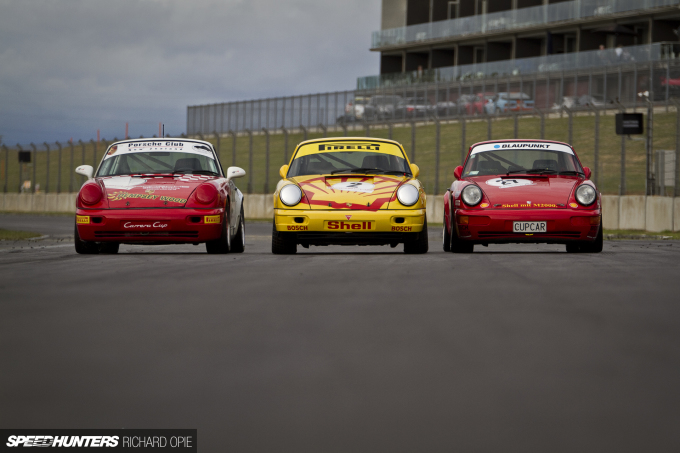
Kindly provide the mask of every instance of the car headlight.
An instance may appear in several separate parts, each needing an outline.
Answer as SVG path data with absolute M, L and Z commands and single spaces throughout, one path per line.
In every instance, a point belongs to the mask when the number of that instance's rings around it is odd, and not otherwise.
M 474 206 L 480 203 L 483 197 L 482 191 L 478 186 L 474 185 L 468 185 L 463 189 L 462 194 L 463 201 L 470 206 Z
M 302 191 L 296 184 L 290 184 L 283 187 L 280 191 L 280 198 L 281 202 L 287 206 L 294 206 L 298 204 L 301 200 L 302 196 Z
M 420 194 L 418 189 L 414 186 L 410 184 L 403 184 L 397 191 L 397 197 L 400 203 L 405 206 L 411 206 L 417 203 Z
M 593 187 L 588 184 L 583 184 L 577 188 L 575 196 L 577 200 L 580 204 L 584 206 L 588 206 L 594 203 L 596 199 L 597 195 L 596 191 Z

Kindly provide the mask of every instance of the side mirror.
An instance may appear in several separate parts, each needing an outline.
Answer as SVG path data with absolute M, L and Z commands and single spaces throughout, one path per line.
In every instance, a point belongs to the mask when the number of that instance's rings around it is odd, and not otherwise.
M 93 179 L 93 175 L 94 171 L 93 167 L 89 165 L 81 165 L 75 169 L 75 173 L 85 176 L 89 180 Z
M 462 166 L 457 166 L 454 170 L 454 177 L 458 180 L 460 180 L 462 176 L 463 168 Z
M 240 178 L 246 175 L 246 171 L 239 167 L 229 167 L 227 170 L 227 179 L 228 181 L 232 179 Z
M 415 178 L 417 178 L 419 176 L 420 172 L 419 166 L 411 162 L 411 167 L 414 179 Z
M 583 170 L 584 168 L 585 179 L 590 179 L 592 173 L 590 168 L 588 167 L 584 167 Z
M 289 168 L 289 165 L 284 165 L 280 168 L 279 172 L 279 176 L 280 175 L 282 179 L 286 179 L 286 175 Z

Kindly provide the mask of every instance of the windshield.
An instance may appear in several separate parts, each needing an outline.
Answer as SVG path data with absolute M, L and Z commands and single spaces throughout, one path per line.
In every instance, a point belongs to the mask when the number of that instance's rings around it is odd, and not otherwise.
M 511 173 L 542 173 L 551 174 L 584 172 L 573 154 L 561 151 L 556 151 L 541 149 L 520 149 L 500 149 L 491 151 L 473 152 L 466 163 L 463 174 L 465 176 L 476 176 L 495 175 Z
M 286 177 L 312 175 L 349 173 L 411 174 L 410 167 L 399 147 L 389 143 L 380 143 L 344 142 L 342 143 L 314 143 L 302 146 L 297 152 Z
M 146 151 L 115 155 L 105 160 L 100 167 L 97 176 L 110 176 L 136 174 L 181 173 L 191 173 L 211 175 L 220 175 L 214 159 L 205 155 L 201 155 L 194 153 L 178 152 Z

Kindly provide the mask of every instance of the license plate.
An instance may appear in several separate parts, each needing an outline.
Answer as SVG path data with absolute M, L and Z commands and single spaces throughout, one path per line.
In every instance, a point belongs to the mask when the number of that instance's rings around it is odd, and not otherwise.
M 537 233 L 543 233 L 547 232 L 547 221 L 523 221 L 521 222 L 513 222 L 513 232 L 518 233 L 526 233 L 530 234 Z
M 374 221 L 341 221 L 328 221 L 324 222 L 324 230 L 343 232 L 360 231 L 374 231 L 376 227 Z

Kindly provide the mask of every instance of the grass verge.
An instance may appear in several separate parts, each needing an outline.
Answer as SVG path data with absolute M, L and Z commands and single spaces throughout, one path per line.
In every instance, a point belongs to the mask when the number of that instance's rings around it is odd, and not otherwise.
M 22 240 L 34 238 L 42 236 L 41 234 L 32 232 L 10 230 L 0 229 L 0 240 Z

